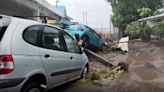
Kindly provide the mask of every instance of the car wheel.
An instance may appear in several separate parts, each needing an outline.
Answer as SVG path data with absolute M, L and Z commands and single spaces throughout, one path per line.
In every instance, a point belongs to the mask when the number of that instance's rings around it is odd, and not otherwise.
M 128 64 L 124 62 L 121 62 L 117 65 L 119 66 L 121 70 L 128 71 L 129 67 L 129 65 Z
M 43 87 L 42 89 L 39 83 L 31 82 L 33 83 L 29 83 L 23 90 L 23 92 L 44 92 L 44 91 Z
M 83 43 L 82 44 L 83 47 L 88 48 L 89 48 L 89 37 L 87 36 L 83 36 L 82 39 Z
M 82 75 L 81 73 L 81 78 L 85 78 L 86 77 L 88 73 L 88 69 L 87 64 L 83 70 Z

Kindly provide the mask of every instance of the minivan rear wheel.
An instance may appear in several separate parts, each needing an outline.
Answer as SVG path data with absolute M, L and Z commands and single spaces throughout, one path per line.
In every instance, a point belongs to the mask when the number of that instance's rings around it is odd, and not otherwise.
M 32 82 L 30 83 L 24 88 L 23 92 L 44 92 L 44 89 L 41 87 L 39 83 Z

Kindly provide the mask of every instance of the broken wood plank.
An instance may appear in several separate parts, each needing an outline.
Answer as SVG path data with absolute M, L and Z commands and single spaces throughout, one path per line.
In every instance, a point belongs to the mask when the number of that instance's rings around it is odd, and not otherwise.
M 100 62 L 106 66 L 115 66 L 115 67 L 119 65 L 115 63 L 114 64 L 113 60 L 108 60 L 93 52 L 92 51 L 85 48 L 84 47 L 84 51 L 90 54 L 99 60 L 99 62 Z
M 129 67 L 129 65 L 128 64 L 124 62 L 116 61 L 113 62 L 113 60 L 108 60 L 93 52 L 92 51 L 85 48 L 84 47 L 84 51 L 88 53 L 89 54 L 90 54 L 99 60 L 99 62 L 105 65 L 106 66 L 111 66 L 118 67 L 119 66 L 121 70 L 123 70 L 128 71 Z

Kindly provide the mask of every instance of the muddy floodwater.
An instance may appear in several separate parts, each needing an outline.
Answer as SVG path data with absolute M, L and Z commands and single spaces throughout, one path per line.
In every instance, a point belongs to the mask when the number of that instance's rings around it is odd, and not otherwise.
M 163 46 L 159 46 L 155 44 L 143 42 L 131 42 L 129 45 L 130 50 L 128 54 L 127 53 L 126 62 L 130 63 L 129 71 L 121 74 L 118 79 L 114 80 L 116 81 L 110 85 L 109 89 L 113 91 L 110 92 L 164 92 L 164 55 L 164 51 Z
M 74 83 L 67 85 L 69 87 L 65 87 L 59 92 L 70 92 L 75 90 L 76 88 L 76 92 L 120 92 L 164 92 L 164 45 L 161 45 L 148 42 L 143 42 L 139 41 L 137 42 L 130 42 L 129 45 L 129 52 L 125 54 L 123 54 L 119 52 L 115 52 L 107 51 L 104 53 L 100 52 L 99 54 L 105 58 L 107 59 L 127 62 L 129 65 L 129 70 L 128 72 L 124 72 L 119 75 L 118 78 L 107 85 L 99 87 L 90 87 L 82 88 L 76 85 L 79 85 L 75 83 Z M 95 69 L 103 69 L 103 66 L 99 63 L 94 61 L 94 59 L 91 59 L 91 67 Z

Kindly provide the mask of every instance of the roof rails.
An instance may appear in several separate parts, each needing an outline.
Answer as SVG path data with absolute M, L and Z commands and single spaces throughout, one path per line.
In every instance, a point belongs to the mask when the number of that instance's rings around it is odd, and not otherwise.
M 42 21 L 42 23 L 47 23 L 47 19 L 48 21 L 47 16 L 15 16 L 13 17 L 25 18 L 26 19 L 30 17 L 35 18 L 36 17 L 40 17 Z

